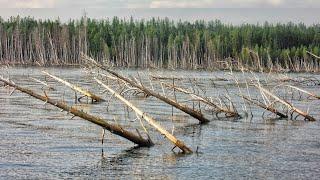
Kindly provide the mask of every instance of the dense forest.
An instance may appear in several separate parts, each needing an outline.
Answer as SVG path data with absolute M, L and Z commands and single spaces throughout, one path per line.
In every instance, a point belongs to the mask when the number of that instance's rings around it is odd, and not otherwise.
M 320 39 L 320 24 L 309 26 L 291 23 L 283 24 L 273 24 L 267 23 L 254 25 L 250 24 L 235 25 L 225 24 L 218 20 L 207 22 L 201 20 L 193 22 L 175 22 L 168 19 L 158 19 L 154 18 L 149 20 L 120 19 L 116 17 L 112 19 L 98 20 L 84 17 L 78 20 L 70 20 L 65 23 L 58 20 L 36 20 L 30 17 L 22 18 L 18 16 L 5 20 L 0 18 L 0 64 L 6 64 L 71 65 L 81 65 L 81 52 L 90 55 L 100 61 L 110 65 L 122 67 L 179 68 L 188 69 L 214 69 L 232 67 L 240 67 L 256 69 L 280 69 L 296 71 L 319 71 Z

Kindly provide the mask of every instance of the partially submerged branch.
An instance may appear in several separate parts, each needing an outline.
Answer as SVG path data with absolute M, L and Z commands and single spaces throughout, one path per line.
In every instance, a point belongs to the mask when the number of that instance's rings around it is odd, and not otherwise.
M 308 91 L 302 89 L 294 86 L 288 85 L 286 85 L 286 86 L 296 90 L 304 93 L 310 96 L 311 97 L 313 97 L 317 99 L 320 99 L 320 96 L 317 95 Z
M 281 99 L 277 96 L 269 91 L 260 86 L 256 85 L 255 86 L 263 92 L 276 100 L 284 105 L 291 110 L 302 116 L 306 119 L 310 121 L 316 121 L 316 119 L 315 118 L 311 116 L 307 113 L 295 107 L 291 104 L 287 102 L 286 101 Z
M 79 92 L 86 96 L 91 98 L 91 99 L 96 101 L 97 102 L 105 101 L 105 100 L 89 91 L 82 89 L 82 88 L 72 84 L 64 80 L 49 73 L 45 71 L 43 71 L 41 72 L 52 78 L 65 85 L 69 87 L 75 91 Z
M 161 82 L 161 84 L 165 85 L 167 87 L 178 91 L 186 94 L 190 96 L 194 99 L 202 102 L 212 107 L 219 113 L 224 113 L 229 117 L 240 117 L 240 115 L 236 112 L 228 108 L 223 107 L 211 101 L 207 98 L 191 92 L 187 90 L 180 87 L 174 86 L 167 83 Z
M 142 111 L 134 105 L 112 89 L 101 81 L 99 79 L 95 78 L 96 81 L 113 95 L 129 107 L 134 111 L 143 119 L 145 120 L 157 130 L 162 134 L 164 134 L 166 137 L 168 139 L 176 146 L 180 148 L 183 152 L 184 153 L 192 153 L 192 150 L 186 146 L 183 142 L 179 140 L 166 130 L 159 124 L 150 116 L 146 113 Z
M 140 146 L 145 147 L 149 147 L 153 145 L 152 141 L 149 139 L 145 139 L 140 136 L 136 135 L 131 132 L 124 129 L 120 126 L 107 123 L 104 119 L 94 116 L 79 110 L 73 107 L 67 105 L 66 103 L 55 100 L 50 98 L 45 94 L 45 96 L 40 95 L 29 89 L 21 87 L 10 81 L 5 79 L 4 78 L 0 76 L 0 81 L 4 82 L 5 84 L 15 88 L 16 89 L 33 97 L 40 100 L 50 104 L 68 112 L 74 115 L 100 126 L 114 134 L 115 134 L 127 139 L 132 142 Z
M 140 84 L 115 72 L 107 68 L 106 68 L 100 64 L 99 64 L 93 59 L 87 56 L 83 55 L 83 58 L 88 61 L 92 63 L 96 66 L 106 71 L 116 77 L 126 82 L 131 85 L 131 86 L 139 89 L 149 96 L 152 96 L 182 111 L 199 120 L 201 124 L 202 123 L 205 123 L 210 121 L 206 118 L 204 116 L 202 113 L 194 110 L 185 105 L 180 104 L 173 100 L 163 96 L 156 92 L 152 90 L 147 88 L 141 84 Z
M 249 97 L 245 96 L 242 95 L 241 97 L 247 101 L 264 109 L 268 111 L 273 113 L 282 118 L 288 118 L 288 116 L 280 112 L 276 109 L 271 106 L 267 106 L 260 102 L 256 100 L 250 99 Z

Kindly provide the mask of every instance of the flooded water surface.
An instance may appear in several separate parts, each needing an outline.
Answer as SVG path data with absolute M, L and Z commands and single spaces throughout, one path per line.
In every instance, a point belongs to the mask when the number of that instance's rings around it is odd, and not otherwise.
M 149 148 L 137 148 L 133 143 L 106 131 L 104 144 L 101 144 L 101 127 L 62 111 L 53 106 L 16 91 L 10 96 L 13 88 L 0 86 L 0 179 L 60 179 L 64 178 L 107 179 L 121 178 L 126 179 L 280 179 L 320 179 L 320 100 L 305 97 L 306 95 L 299 93 L 284 93 L 281 88 L 275 89 L 281 97 L 287 97 L 291 103 L 309 113 L 319 121 L 309 122 L 300 117 L 295 120 L 279 119 L 258 107 L 248 105 L 237 95 L 241 93 L 255 97 L 261 96 L 259 92 L 252 87 L 248 87 L 242 82 L 248 82 L 256 76 L 263 82 L 268 78 L 273 86 L 281 84 L 280 80 L 264 74 L 250 74 L 223 72 L 132 70 L 118 70 L 122 75 L 139 77 L 145 85 L 168 97 L 176 98 L 178 102 L 182 102 L 195 109 L 199 108 L 199 104 L 188 101 L 188 95 L 172 91 L 161 86 L 156 82 L 161 81 L 173 84 L 172 80 L 165 79 L 156 80 L 151 77 L 176 77 L 175 85 L 188 89 L 204 96 L 213 98 L 227 96 L 231 99 L 238 112 L 244 117 L 240 119 L 228 118 L 218 118 L 212 113 L 208 111 L 206 106 L 200 104 L 202 111 L 211 122 L 207 124 L 202 125 L 195 119 L 152 97 L 147 98 L 126 94 L 126 98 L 156 119 L 163 126 L 196 152 L 190 155 L 179 154 L 177 149 L 170 151 L 174 146 L 163 136 L 145 122 L 143 122 L 156 146 Z M 105 98 L 107 102 L 96 104 L 87 104 L 85 97 L 82 104 L 74 104 L 74 92 L 63 85 L 43 75 L 40 68 L 2 68 L 0 74 L 11 79 L 17 84 L 31 89 L 41 94 L 45 92 L 52 98 L 66 101 L 69 105 L 74 105 L 86 112 L 106 119 L 109 123 L 118 124 L 133 132 L 137 129 L 143 134 L 141 123 L 134 113 L 109 94 L 81 69 L 48 68 L 46 71 L 80 86 L 88 89 Z M 320 84 L 301 83 L 294 85 L 320 95 Z M 320 79 L 320 75 L 308 74 L 287 74 L 291 78 L 310 77 Z M 48 90 L 32 78 L 45 81 L 57 91 Z M 110 83 L 118 92 L 122 89 L 109 79 Z M 246 111 L 254 118 L 245 117 Z M 239 80 L 239 85 L 234 84 L 235 80 Z

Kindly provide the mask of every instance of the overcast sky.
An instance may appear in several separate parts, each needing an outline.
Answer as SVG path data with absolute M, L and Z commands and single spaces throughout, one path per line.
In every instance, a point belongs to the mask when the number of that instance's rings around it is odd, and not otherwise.
M 75 8 L 240 8 L 270 7 L 279 8 L 320 8 L 320 0 L 0 0 L 0 7 L 5 8 L 66 8 L 70 7 Z
M 31 16 L 37 18 L 45 19 L 49 18 L 54 19 L 58 18 L 64 21 L 81 17 L 85 9 L 89 17 L 94 18 L 109 18 L 115 16 L 126 18 L 133 17 L 137 19 L 154 17 L 158 17 L 162 18 L 167 17 L 174 20 L 185 20 L 192 21 L 197 19 L 212 20 L 219 19 L 226 23 L 238 24 L 245 23 L 261 23 L 268 21 L 272 23 L 283 22 L 283 23 L 291 21 L 297 23 L 302 22 L 309 25 L 320 23 L 320 0 L 0 0 L 0 16 L 6 18 L 13 16 Z

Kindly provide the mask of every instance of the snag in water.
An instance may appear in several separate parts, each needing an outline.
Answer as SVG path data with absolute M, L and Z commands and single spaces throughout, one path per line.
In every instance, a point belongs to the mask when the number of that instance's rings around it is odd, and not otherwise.
M 10 81 L 6 80 L 0 76 L 0 81 L 1 81 L 10 86 L 20 91 L 45 102 L 55 106 L 68 112 L 74 115 L 91 122 L 100 126 L 114 134 L 118 135 L 129 140 L 130 141 L 143 147 L 149 147 L 153 145 L 152 141 L 149 139 L 143 139 L 141 136 L 133 134 L 133 133 L 124 129 L 120 126 L 107 123 L 104 119 L 90 115 L 90 114 L 86 113 L 75 108 L 67 105 L 66 103 L 57 101 L 49 98 L 47 95 L 43 96 L 32 91 L 32 90 L 25 88 L 21 87 Z
M 122 96 L 109 87 L 101 81 L 100 80 L 95 78 L 96 81 L 106 89 L 113 95 L 118 98 L 118 99 L 124 103 L 138 114 L 143 119 L 144 119 L 151 125 L 155 128 L 161 133 L 165 135 L 169 140 L 183 151 L 183 153 L 192 153 L 192 150 L 189 148 L 181 141 L 176 138 L 166 130 L 159 124 L 150 116 L 144 112 L 139 109 L 130 102 L 127 100 Z
M 69 87 L 75 91 L 77 91 L 88 97 L 92 98 L 91 99 L 96 101 L 97 102 L 105 101 L 105 100 L 89 91 L 82 89 L 82 88 L 72 84 L 62 79 L 50 74 L 51 73 L 45 72 L 47 71 L 42 71 L 42 73 L 43 73 L 54 79 L 63 84 Z
M 145 86 L 138 84 L 131 80 L 127 78 L 122 76 L 117 73 L 106 68 L 99 64 L 94 60 L 91 58 L 84 55 L 84 59 L 91 62 L 96 66 L 106 71 L 116 77 L 128 83 L 133 87 L 137 88 L 144 92 L 146 95 L 155 97 L 160 100 L 182 111 L 199 120 L 201 124 L 202 123 L 206 123 L 210 121 L 206 118 L 204 116 L 201 112 L 196 111 L 189 107 L 176 102 L 176 101 L 173 100 L 163 96 L 156 92 L 145 87 Z

